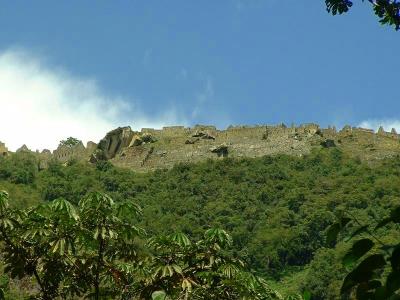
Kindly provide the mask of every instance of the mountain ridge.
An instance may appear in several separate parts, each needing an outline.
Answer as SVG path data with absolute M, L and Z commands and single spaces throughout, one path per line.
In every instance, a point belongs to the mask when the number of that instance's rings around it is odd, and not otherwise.
M 107 133 L 105 137 L 97 143 L 88 142 L 86 146 L 81 142 L 71 145 L 60 144 L 58 148 L 52 152 L 47 150 L 33 152 L 38 156 L 40 168 L 45 168 L 50 160 L 55 159 L 66 164 L 69 160 L 89 161 L 93 163 L 102 160 L 107 160 L 115 165 L 143 172 L 164 168 L 170 168 L 179 163 L 187 163 L 203 161 L 209 159 L 220 159 L 226 157 L 240 158 L 245 157 L 259 157 L 267 155 L 285 154 L 299 156 L 308 154 L 315 148 L 322 148 L 335 147 L 361 159 L 371 160 L 400 155 L 400 136 L 393 128 L 391 132 L 387 132 L 381 127 L 378 131 L 346 125 L 339 132 L 335 127 L 321 128 L 318 124 L 309 123 L 296 126 L 288 126 L 281 124 L 274 126 L 267 125 L 251 126 L 231 126 L 224 130 L 219 130 L 215 126 L 203 125 L 197 125 L 193 127 L 173 126 L 160 129 L 144 128 L 139 131 L 132 130 L 130 126 L 119 127 Z M 3 143 L 0 143 L 0 155 L 5 156 L 12 154 Z M 24 151 L 30 151 L 24 144 L 17 152 Z

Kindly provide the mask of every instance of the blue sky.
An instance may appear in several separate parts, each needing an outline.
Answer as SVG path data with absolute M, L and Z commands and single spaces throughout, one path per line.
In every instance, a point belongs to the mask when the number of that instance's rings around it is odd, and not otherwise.
M 7 116 L 0 125 L 0 139 L 14 148 L 25 141 L 34 148 L 55 147 L 59 139 L 73 134 L 84 140 L 100 138 L 107 131 L 118 125 L 131 125 L 134 129 L 146 126 L 214 124 L 223 129 L 231 124 L 260 124 L 317 122 L 323 126 L 348 124 L 375 127 L 379 124 L 400 128 L 398 95 L 400 34 L 391 28 L 379 25 L 368 3 L 356 3 L 352 12 L 344 16 L 333 17 L 326 12 L 323 0 L 232 0 L 170 1 L 0 1 L 0 104 Z

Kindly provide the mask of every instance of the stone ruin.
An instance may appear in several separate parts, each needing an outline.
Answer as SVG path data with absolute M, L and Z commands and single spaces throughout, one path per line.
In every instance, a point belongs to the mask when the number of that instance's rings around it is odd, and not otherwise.
M 97 148 L 97 144 L 93 142 L 88 142 L 86 148 L 82 143 L 72 146 L 58 146 L 58 148 L 52 152 L 50 150 L 46 149 L 40 152 L 37 149 L 35 152 L 29 149 L 25 144 L 16 150 L 16 153 L 25 152 L 34 154 L 38 160 L 38 165 L 39 169 L 43 169 L 47 168 L 49 162 L 54 159 L 59 161 L 62 163 L 66 163 L 72 160 L 83 161 L 87 161 L 90 156 Z M 0 143 L 0 156 L 7 156 L 11 154 L 5 146 L 4 143 Z
M 328 148 L 337 147 L 368 159 L 381 158 L 400 153 L 399 137 L 395 131 L 386 132 L 382 129 L 376 133 L 372 130 L 347 126 L 338 132 L 335 127 L 321 128 L 316 124 L 311 123 L 298 126 L 292 125 L 288 127 L 283 124 L 275 126 L 264 125 L 256 126 L 231 126 L 224 130 L 219 130 L 214 126 L 197 125 L 191 128 L 180 126 L 165 127 L 161 129 L 144 128 L 140 131 L 134 131 L 129 127 L 120 127 L 108 133 L 100 142 L 96 151 L 91 158 L 92 162 L 102 159 L 107 159 L 115 165 L 132 169 L 138 171 L 145 171 L 163 168 L 170 168 L 178 163 L 186 163 L 203 161 L 209 159 L 220 159 L 226 157 L 260 157 L 265 155 L 286 154 L 300 156 L 310 153 L 313 148 L 318 147 Z
M 66 163 L 71 160 L 88 161 L 94 163 L 101 160 L 108 160 L 117 166 L 129 168 L 138 171 L 147 171 L 162 168 L 170 168 L 178 163 L 200 162 L 209 159 L 220 159 L 228 157 L 260 157 L 266 155 L 286 154 L 300 156 L 308 154 L 314 148 L 328 148 L 337 147 L 355 156 L 366 159 L 377 159 L 400 154 L 400 139 L 396 131 L 387 132 L 381 127 L 377 133 L 370 129 L 358 128 L 347 125 L 338 132 L 335 127 L 321 128 L 316 124 L 311 123 L 298 126 L 281 124 L 274 126 L 267 125 L 253 126 L 230 126 L 225 130 L 219 130 L 214 126 L 197 125 L 191 128 L 180 126 L 165 127 L 161 129 L 144 128 L 139 131 L 133 131 L 130 126 L 116 128 L 108 133 L 98 144 L 89 141 L 85 147 L 82 143 L 72 146 L 60 146 L 51 153 L 48 149 L 37 153 L 41 168 L 45 168 L 48 162 L 53 159 Z M 0 143 L 0 155 L 5 155 L 9 153 L 4 144 Z M 22 147 L 17 151 L 31 151 L 26 147 Z
M 8 153 L 9 153 L 7 148 L 4 143 L 0 142 L 0 156 L 4 156 L 3 157 L 8 155 Z

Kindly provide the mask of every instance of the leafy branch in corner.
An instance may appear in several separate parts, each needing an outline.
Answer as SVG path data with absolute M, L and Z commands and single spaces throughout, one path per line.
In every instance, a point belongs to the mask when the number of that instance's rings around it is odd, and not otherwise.
M 376 234 L 377 230 L 392 223 L 396 224 L 400 224 L 400 205 L 391 211 L 390 215 L 379 222 L 374 227 L 370 224 L 365 225 L 360 222 L 350 212 L 345 212 L 337 221 L 328 228 L 327 235 L 327 242 L 332 243 L 336 241 L 339 234 L 346 230 L 350 230 L 350 225 L 355 225 L 356 229 L 346 239 L 351 240 L 361 235 L 365 236 L 356 240 L 341 260 L 343 264 L 346 268 L 352 269 L 344 279 L 341 289 L 341 295 L 345 300 L 352 296 L 360 300 L 393 300 L 400 299 L 400 243 L 390 244 L 384 243 Z
M 394 26 L 396 30 L 400 30 L 400 2 L 396 0 L 366 0 L 372 4 L 375 15 L 379 18 L 379 22 L 384 25 Z M 353 5 L 354 1 L 346 0 L 325 0 L 328 12 L 334 15 L 346 13 L 350 10 Z M 365 3 L 365 0 L 361 1 Z

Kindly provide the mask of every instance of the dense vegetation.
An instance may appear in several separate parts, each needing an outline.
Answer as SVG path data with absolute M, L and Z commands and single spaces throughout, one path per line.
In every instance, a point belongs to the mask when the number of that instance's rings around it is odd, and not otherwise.
M 239 258 L 252 269 L 253 274 L 264 277 L 270 286 L 286 295 L 310 290 L 313 299 L 338 299 L 343 279 L 349 271 L 340 261 L 351 245 L 344 232 L 336 245 L 326 238 L 327 228 L 344 212 L 356 217 L 359 223 L 366 224 L 385 217 L 398 201 L 400 194 L 400 157 L 393 158 L 368 164 L 358 159 L 349 157 L 336 148 L 318 150 L 305 157 L 280 156 L 238 160 L 226 159 L 191 165 L 178 165 L 170 170 L 159 170 L 152 173 L 140 174 L 113 167 L 109 162 L 101 162 L 95 165 L 70 161 L 66 167 L 53 161 L 46 170 L 39 171 L 34 157 L 28 153 L 19 153 L 0 160 L 0 189 L 9 191 L 11 208 L 25 208 L 39 204 L 53 206 L 63 198 L 78 211 L 82 210 L 82 202 L 95 192 L 107 193 L 119 206 L 123 203 L 136 203 L 143 211 L 135 217 L 134 227 L 143 229 L 147 233 L 146 237 L 137 236 L 135 250 L 144 255 L 158 253 L 145 242 L 148 237 L 170 237 L 180 232 L 193 241 L 204 240 L 204 233 L 213 228 L 221 228 L 232 235 L 232 246 L 223 251 L 229 259 Z M 399 232 L 393 224 L 375 233 L 378 237 L 389 243 L 399 239 Z M 16 282 L 3 275 L 0 284 L 9 293 L 15 293 L 16 284 L 32 288 L 32 282 Z M 357 224 L 348 223 L 347 231 L 352 232 Z
M 139 237 L 144 236 L 144 230 L 134 225 L 135 218 L 140 212 L 140 208 L 129 201 L 116 203 L 105 193 L 92 193 L 80 201 L 77 208 L 62 198 L 24 210 L 10 209 L 8 194 L 0 191 L 0 236 L 3 243 L 5 270 L 12 278 L 35 278 L 38 290 L 34 298 L 43 300 L 62 299 L 174 299 L 252 299 L 257 300 L 282 299 L 280 294 L 272 290 L 264 280 L 247 271 L 241 261 L 231 256 L 227 250 L 232 244 L 230 236 L 224 231 L 219 229 L 210 229 L 206 231 L 202 240 L 194 243 L 182 233 L 150 238 L 147 243 L 149 254 L 141 250 Z M 7 298 L 16 298 L 11 293 Z M 4 299 L 3 288 L 1 292 Z

